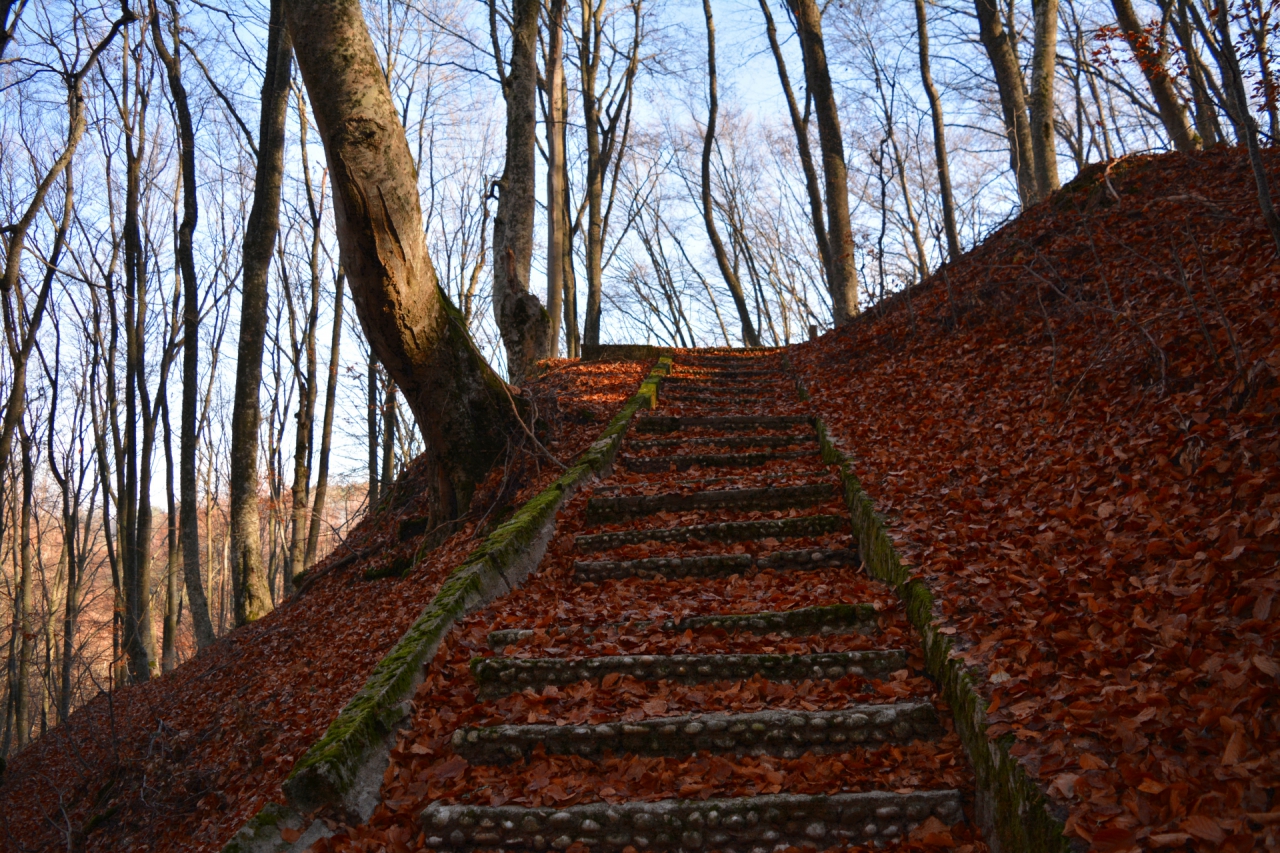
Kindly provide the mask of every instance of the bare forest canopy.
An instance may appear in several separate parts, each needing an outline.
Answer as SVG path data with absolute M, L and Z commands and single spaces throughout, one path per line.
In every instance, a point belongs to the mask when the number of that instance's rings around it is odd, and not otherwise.
M 1201 0 L 1097 0 L 725 3 L 651 0 L 488 0 L 193 2 L 189 0 L 0 0 L 0 301 L 6 343 L 0 352 L 0 551 L 2 759 L 107 689 L 156 677 L 284 601 L 366 512 L 390 501 L 398 474 L 425 451 L 433 528 L 449 536 L 487 470 L 514 443 L 541 455 L 535 396 L 520 391 L 548 359 L 576 357 L 593 344 L 788 345 L 832 328 L 931 275 L 1089 165 L 1149 152 L 1234 146 L 1251 167 L 1251 198 L 1280 246 L 1262 152 L 1280 132 L 1273 51 L 1276 5 L 1253 0 L 1218 6 Z M 343 124 L 378 102 L 381 163 L 359 163 Z M 325 77 L 336 33 L 367 50 L 368 63 Z M 442 376 L 467 377 L 450 391 L 478 430 L 443 427 Z

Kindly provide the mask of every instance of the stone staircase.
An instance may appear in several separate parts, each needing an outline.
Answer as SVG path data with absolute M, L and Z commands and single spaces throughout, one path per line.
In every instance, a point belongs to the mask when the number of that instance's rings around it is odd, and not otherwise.
M 580 682 L 608 684 L 624 677 L 639 684 L 720 685 L 752 679 L 794 684 L 854 684 L 843 707 L 663 714 L 636 711 L 591 724 L 510 722 L 456 727 L 450 741 L 453 751 L 472 765 L 519 766 L 536 755 L 565 755 L 595 762 L 609 756 L 774 756 L 801 761 L 844 755 L 851 764 L 867 748 L 938 740 L 950 727 L 929 696 L 900 697 L 875 687 L 910 674 L 914 640 L 902 630 L 881 634 L 881 612 L 865 601 L 836 600 L 794 609 L 732 611 L 732 598 L 724 605 L 663 620 L 636 619 L 625 612 L 596 614 L 597 622 L 555 625 L 554 635 L 579 648 L 595 639 L 656 631 L 674 637 L 713 631 L 726 650 L 714 653 L 677 653 L 542 655 L 528 645 L 540 633 L 532 627 L 503 627 L 487 636 L 493 654 L 470 661 L 477 698 L 490 703 L 523 691 L 561 691 Z M 799 408 L 793 386 L 774 356 L 694 355 L 677 358 L 656 413 L 638 419 L 608 481 L 579 506 L 581 530 L 573 538 L 572 580 L 585 591 L 607 584 L 662 583 L 677 578 L 718 595 L 730 580 L 765 572 L 820 579 L 860 570 L 836 476 L 820 460 L 814 427 L 804 414 L 778 414 Z M 789 847 L 860 849 L 900 844 L 919 828 L 951 828 L 965 821 L 966 795 L 953 787 L 864 789 L 851 792 L 836 786 L 827 793 L 767 793 L 738 797 L 681 799 L 676 788 L 659 801 L 583 802 L 561 808 L 433 802 L 418 817 L 427 847 L 444 850 L 733 851 L 764 853 Z M 760 652 L 761 637 L 802 644 L 844 637 L 876 641 L 878 648 Z M 654 556 L 631 556 L 637 547 L 661 552 Z

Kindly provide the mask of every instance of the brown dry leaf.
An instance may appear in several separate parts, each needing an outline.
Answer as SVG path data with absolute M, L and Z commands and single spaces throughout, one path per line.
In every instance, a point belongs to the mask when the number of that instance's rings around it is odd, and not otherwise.
M 1226 833 L 1217 821 L 1202 815 L 1192 815 L 1181 823 L 1181 827 L 1184 831 L 1197 838 L 1216 844 L 1220 844 L 1226 839 Z

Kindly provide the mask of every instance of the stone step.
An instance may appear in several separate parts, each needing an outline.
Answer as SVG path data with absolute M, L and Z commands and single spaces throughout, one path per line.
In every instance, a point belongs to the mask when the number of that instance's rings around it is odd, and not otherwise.
M 809 417 L 796 415 L 769 416 L 763 415 L 727 415 L 723 416 L 659 416 L 637 417 L 632 428 L 641 433 L 668 433 L 684 429 L 701 427 L 706 428 L 741 431 L 757 429 L 782 429 L 811 423 Z
M 624 546 L 645 543 L 674 543 L 692 541 L 738 542 L 747 540 L 827 535 L 848 529 L 850 523 L 847 517 L 839 515 L 813 515 L 792 518 L 727 522 L 660 528 L 647 528 L 574 536 L 575 547 L 582 552 L 605 551 Z
M 901 793 L 882 791 L 820 795 L 775 794 L 736 798 L 587 804 L 561 808 L 430 804 L 420 815 L 427 847 L 446 850 L 479 849 L 565 850 L 577 841 L 592 851 L 620 851 L 629 846 L 641 851 L 671 851 L 718 850 L 730 853 L 761 853 L 790 846 L 816 847 L 821 850 L 840 845 L 881 844 L 902 838 L 931 816 L 949 826 L 964 820 L 961 793 L 955 789 Z
M 942 733 L 935 708 L 928 701 L 884 704 L 859 704 L 836 711 L 769 710 L 742 714 L 709 714 L 666 717 L 629 722 L 614 721 L 593 725 L 518 724 L 457 729 L 452 736 L 453 750 L 473 764 L 500 764 L 530 756 L 539 744 L 549 754 L 597 757 L 605 753 L 682 757 L 705 751 L 722 754 L 772 755 L 795 759 L 806 753 L 823 754 L 847 752 L 855 746 L 936 738 Z
M 872 604 L 855 604 L 843 604 L 818 606 L 787 611 L 768 611 L 756 613 L 721 614 L 690 617 L 678 621 L 669 619 L 659 624 L 662 631 L 679 633 L 687 630 L 722 629 L 728 632 L 745 631 L 761 634 L 775 633 L 787 637 L 837 634 L 851 630 L 862 632 L 874 629 L 879 615 Z M 535 629 L 510 628 L 491 631 L 487 636 L 488 645 L 497 653 L 508 646 L 534 636 Z M 596 631 L 612 627 L 644 631 L 655 623 L 651 620 L 639 620 L 631 622 L 607 623 L 603 626 L 568 626 L 559 628 L 558 636 L 593 635 Z
M 753 372 L 753 376 L 742 376 L 738 374 L 717 373 L 694 375 L 673 375 L 664 379 L 663 386 L 667 388 L 693 386 L 711 388 L 722 388 L 732 386 L 748 389 L 757 387 L 766 382 L 791 382 L 791 377 L 781 373 L 769 371 Z
M 689 445 L 734 448 L 765 447 L 786 447 L 796 445 L 818 444 L 816 433 L 808 432 L 799 434 L 748 436 L 700 437 L 661 439 L 636 439 L 628 442 L 627 447 L 632 450 L 657 449 Z
M 827 482 L 795 486 L 730 489 L 678 494 L 636 495 L 613 497 L 593 497 L 588 500 L 586 511 L 586 522 L 595 524 L 625 521 L 662 512 L 683 512 L 703 510 L 730 509 L 767 511 L 810 507 L 835 497 L 837 493 L 834 483 Z
M 620 561 L 578 561 L 574 563 L 575 582 L 599 582 L 630 577 L 652 578 L 719 577 L 746 573 L 753 569 L 798 570 L 827 568 L 837 566 L 855 566 L 860 563 L 857 551 L 842 549 L 807 549 L 774 552 L 761 555 L 741 554 L 720 554 L 683 557 L 665 557 Z
M 520 658 L 500 657 L 476 658 L 471 661 L 471 670 L 481 699 L 495 698 L 525 689 L 600 679 L 609 674 L 629 675 L 641 681 L 670 680 L 688 684 L 746 679 L 759 674 L 772 681 L 799 681 L 807 679 L 836 679 L 846 675 L 865 676 L 883 675 L 907 667 L 907 652 L 902 650 L 860 650 L 802 655 L 753 654 L 613 655 L 589 658 Z
M 810 450 L 790 451 L 767 451 L 751 453 L 711 454 L 674 454 L 657 457 L 624 456 L 623 460 L 628 470 L 640 473 L 659 473 L 675 469 L 681 471 L 694 467 L 753 467 L 768 464 L 769 462 L 820 458 L 820 451 L 816 447 Z

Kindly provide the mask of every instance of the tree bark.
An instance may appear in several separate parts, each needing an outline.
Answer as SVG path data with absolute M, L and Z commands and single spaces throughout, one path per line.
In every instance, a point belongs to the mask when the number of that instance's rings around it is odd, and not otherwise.
M 802 115 L 793 91 L 778 38 L 775 24 L 767 0 L 758 0 L 766 22 L 766 32 L 788 108 L 797 143 L 797 149 L 805 179 L 805 187 L 809 203 L 810 217 L 825 277 L 829 288 L 837 278 L 832 266 L 831 250 L 824 220 L 824 205 L 809 137 L 807 116 Z
M 928 97 L 932 122 L 935 155 L 943 213 L 944 227 L 948 248 L 948 257 L 953 261 L 961 255 L 961 249 L 956 221 L 955 206 L 949 170 L 949 160 L 945 135 L 945 124 L 940 96 L 931 74 L 925 0 L 915 0 L 919 55 L 922 84 Z
M 711 189 L 711 157 L 714 146 L 718 107 L 718 88 L 715 51 L 715 30 L 710 0 L 702 0 L 708 40 L 708 63 L 709 109 L 701 157 L 701 201 L 703 218 L 718 266 L 729 290 L 740 320 L 744 343 L 749 346 L 760 346 L 760 340 L 754 326 L 741 284 L 731 264 L 715 223 L 715 212 Z
M 285 26 L 283 0 L 272 0 L 266 66 L 262 94 L 254 195 L 244 237 L 240 334 L 231 430 L 230 503 L 231 573 L 235 623 L 237 627 L 260 618 L 271 610 L 272 602 L 261 554 L 259 527 L 258 435 L 260 420 L 259 399 L 267 316 L 267 278 L 279 225 L 279 208 L 283 169 L 284 136 L 291 61 L 290 35 Z M 198 541 L 195 537 L 196 522 L 194 507 L 189 519 L 185 512 L 181 522 L 184 537 L 185 571 L 194 616 L 197 597 L 192 593 L 193 565 L 198 565 Z
M 1189 123 L 1186 111 L 1178 96 L 1171 77 L 1168 72 L 1165 51 L 1154 49 L 1146 32 L 1133 7 L 1131 0 L 1111 0 L 1118 23 L 1147 82 L 1160 114 L 1161 121 L 1175 149 L 1184 152 L 1196 150 L 1199 145 Z
M 1031 88 L 1029 102 L 1032 151 L 1038 194 L 1041 199 L 1060 186 L 1056 156 L 1054 125 L 1055 110 L 1054 93 L 1058 20 L 1058 0 L 1032 0 L 1035 25 L 1031 74 Z
M 1025 208 L 1037 201 L 1040 196 L 1033 160 L 1031 130 L 1028 118 L 1026 89 L 1018 56 L 1011 36 L 1003 25 L 997 0 L 974 0 L 979 25 L 980 37 L 991 64 L 1002 108 L 1002 115 L 1009 143 L 1011 168 L 1014 173 L 1021 204 Z
M 827 232 L 833 277 L 828 285 L 833 299 L 833 319 L 837 325 L 848 323 L 858 314 L 858 282 L 848 197 L 848 182 L 841 127 L 836 99 L 830 76 L 821 24 L 821 11 L 816 0 L 788 0 L 801 42 L 808 88 L 812 95 L 819 133 L 819 142 L 822 155 L 827 211 Z
M 529 290 L 535 212 L 536 46 L 540 5 L 538 0 L 513 0 L 510 68 L 502 76 L 502 89 L 506 104 L 506 151 L 504 171 L 499 183 L 499 198 L 494 220 L 493 253 L 493 299 L 495 318 L 505 346 L 509 380 L 516 385 L 523 384 L 536 368 L 537 360 L 546 357 L 551 319 L 536 297 Z
M 194 128 L 186 90 L 181 75 L 181 48 L 176 10 L 172 18 L 173 52 L 169 50 L 162 33 L 159 13 L 154 0 L 150 6 L 151 30 L 154 44 L 165 70 L 178 121 L 183 214 L 177 230 L 178 265 L 183 285 L 183 387 L 181 408 L 179 470 L 181 534 L 183 538 L 184 572 L 201 586 L 200 595 L 190 594 L 198 648 L 206 647 L 213 639 L 199 575 L 199 541 L 195 466 L 198 440 L 197 421 L 200 295 L 194 260 L 193 237 L 198 218 L 198 186 L 196 173 Z M 166 659 L 161 666 L 173 667 L 170 626 L 165 622 Z M 149 494 L 142 499 L 149 507 Z M 171 518 L 170 533 L 174 526 Z
M 566 116 L 563 21 L 566 0 L 551 0 L 548 18 L 548 44 L 545 61 L 545 82 L 547 162 L 547 291 L 546 304 L 549 321 L 547 355 L 554 358 L 559 356 L 559 342 L 564 294 L 564 271 L 567 216 L 566 201 L 566 161 L 564 124 Z
M 339 366 L 339 355 L 342 333 L 345 275 L 340 269 L 337 279 L 329 363 L 316 486 L 312 503 L 310 524 L 308 533 L 304 569 L 310 569 L 316 560 L 320 530 L 323 523 L 327 492 L 327 486 Z
M 297 57 L 328 159 L 334 201 L 335 223 L 343 263 L 363 329 L 378 358 L 409 403 L 424 439 L 428 499 L 433 527 L 465 512 L 477 485 L 504 450 L 516 426 L 516 414 L 506 388 L 487 365 L 469 337 L 461 316 L 440 288 L 427 250 L 413 159 L 357 0 L 288 0 L 287 13 Z

